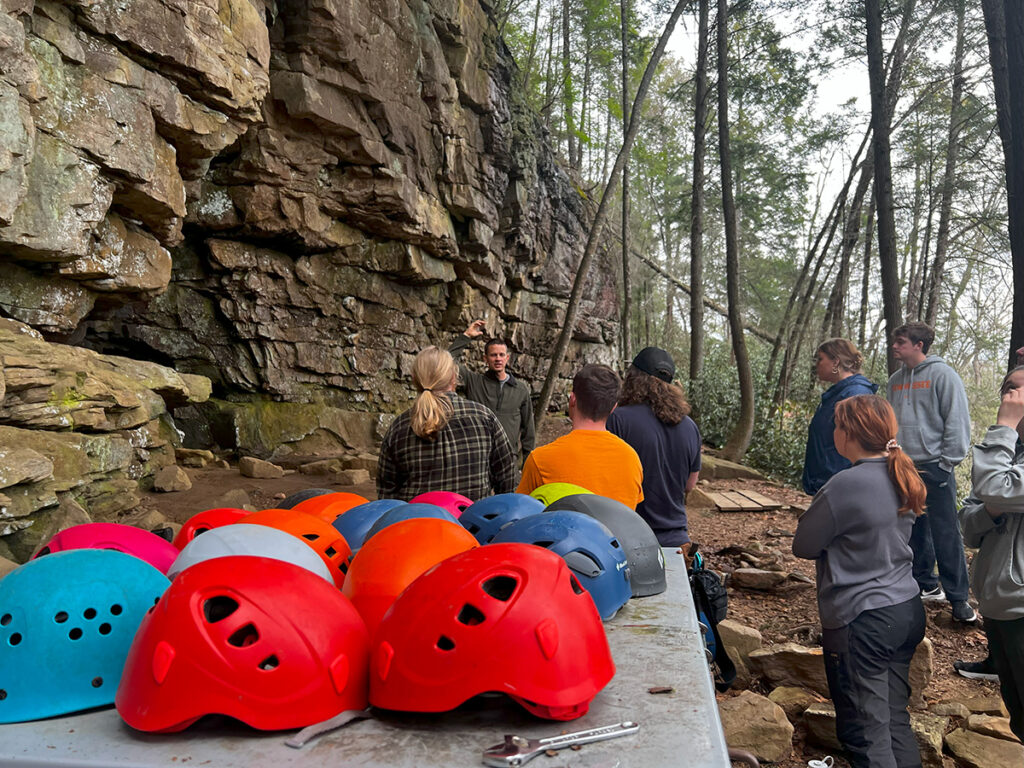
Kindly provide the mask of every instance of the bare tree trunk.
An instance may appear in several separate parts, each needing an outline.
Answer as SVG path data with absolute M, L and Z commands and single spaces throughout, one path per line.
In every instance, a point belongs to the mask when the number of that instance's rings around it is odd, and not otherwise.
M 703 248 L 704 226 L 704 162 L 705 158 L 709 92 L 707 80 L 709 36 L 709 0 L 699 0 L 698 53 L 695 77 L 693 175 L 691 205 L 690 253 L 690 283 L 692 292 L 690 304 L 690 340 L 689 381 L 691 390 L 702 371 L 704 353 L 704 306 L 703 269 L 704 265 Z
M 633 102 L 630 123 L 609 178 L 602 194 L 574 280 L 561 330 L 553 351 L 550 365 L 536 405 L 535 418 L 538 424 L 546 413 L 558 374 L 558 370 L 564 358 L 575 326 L 581 297 L 606 216 L 609 202 L 616 189 L 621 172 L 639 127 L 639 118 L 654 73 L 662 57 L 669 38 L 688 0 L 678 0 L 670 16 L 647 65 Z
M 964 84 L 964 70 L 963 65 L 965 41 L 965 0 L 954 0 L 957 19 L 957 32 L 953 66 L 953 73 L 951 93 L 951 106 L 946 155 L 935 257 L 928 281 L 925 321 L 934 327 L 938 310 L 939 296 L 948 245 L 953 193 L 958 155 L 960 133 L 964 123 L 962 116 L 961 103 Z
M 740 388 L 740 411 L 738 419 L 723 449 L 724 458 L 735 461 L 741 461 L 750 443 L 754 421 L 754 396 L 752 376 L 742 323 L 742 311 L 739 292 L 739 258 L 735 201 L 733 197 L 733 184 L 728 115 L 728 13 L 726 0 L 718 0 L 717 34 L 718 114 L 718 126 L 723 212 L 726 244 L 726 268 L 730 334 Z
M 622 170 L 622 209 L 621 213 L 622 247 L 623 306 L 621 324 L 621 359 L 628 362 L 632 359 L 631 348 L 631 314 L 632 310 L 629 247 L 630 196 L 629 173 L 630 166 L 627 158 Z M 628 128 L 630 120 L 629 105 L 629 66 L 628 43 L 629 0 L 620 0 L 621 66 L 621 82 L 622 130 L 624 136 Z
M 872 195 L 869 199 L 868 209 L 864 227 L 865 231 L 862 284 L 859 320 L 858 346 L 863 353 L 866 342 L 866 327 L 870 298 L 871 253 L 874 234 L 873 230 L 874 212 L 874 200 Z
M 522 88 L 525 93 L 529 93 L 530 79 L 537 47 L 537 39 L 542 0 L 537 0 L 534 13 L 532 31 L 527 59 L 523 72 Z
M 875 176 L 874 182 L 883 301 L 883 312 L 886 322 L 886 337 L 890 338 L 893 330 L 900 324 L 902 315 L 899 292 L 898 268 L 896 256 L 894 207 L 893 203 L 888 110 L 885 103 L 885 81 L 882 63 L 882 40 L 880 0 L 866 0 L 866 14 L 868 65 L 872 112 L 871 122 L 874 139 Z M 898 367 L 891 348 L 887 345 L 887 367 L 891 374 Z
M 571 67 L 570 22 L 570 0 L 562 0 L 562 90 L 563 114 L 568 145 L 567 152 L 567 159 L 572 168 L 576 155 L 576 127 L 574 119 L 574 92 Z
M 915 162 L 915 172 L 914 199 L 911 210 L 912 226 L 908 237 L 909 261 L 905 257 L 901 263 L 907 266 L 907 273 L 904 277 L 907 287 L 906 318 L 911 319 L 919 319 L 920 274 L 918 245 L 920 229 L 920 221 L 924 204 L 924 189 L 929 183 L 921 180 L 921 162 Z M 927 247 L 925 253 L 925 259 L 927 254 Z
M 982 0 L 994 86 L 998 125 L 1005 158 L 1008 206 L 1008 223 L 1013 271 L 1013 305 L 1008 363 L 1012 366 L 1016 361 L 1015 350 L 1024 345 L 1024 166 L 1024 86 L 1024 11 L 1019 0 Z

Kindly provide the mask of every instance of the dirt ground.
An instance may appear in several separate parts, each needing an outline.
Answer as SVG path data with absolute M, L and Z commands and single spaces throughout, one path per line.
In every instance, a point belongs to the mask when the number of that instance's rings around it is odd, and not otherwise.
M 755 490 L 784 504 L 783 510 L 771 512 L 724 513 L 709 509 L 690 509 L 690 530 L 692 539 L 699 543 L 710 567 L 720 571 L 729 571 L 738 565 L 734 556 L 714 554 L 726 547 L 759 544 L 780 554 L 785 569 L 814 578 L 814 563 L 797 559 L 790 554 L 791 537 L 798 517 L 787 505 L 806 505 L 808 497 L 796 490 L 765 481 L 749 480 L 716 480 L 701 485 L 706 491 L 745 489 Z M 247 494 L 254 509 L 272 508 L 289 493 L 318 487 L 361 494 L 370 499 L 376 498 L 374 484 L 344 485 L 330 481 L 331 476 L 313 476 L 292 472 L 279 479 L 245 479 L 234 466 L 228 469 L 186 469 L 193 484 L 191 490 L 166 494 L 146 493 L 133 519 L 154 509 L 173 522 L 183 522 L 196 512 L 222 505 L 226 493 L 239 488 Z M 794 641 L 806 644 L 816 643 L 820 634 L 813 586 L 797 584 L 774 594 L 729 589 L 729 617 L 761 632 L 766 644 Z M 934 646 L 933 677 L 925 695 L 928 702 L 961 697 L 998 695 L 997 684 L 964 679 L 954 673 L 952 664 L 955 659 L 982 659 L 987 645 L 981 627 L 964 627 L 951 622 L 948 603 L 926 603 L 928 616 L 927 634 Z M 786 768 L 802 768 L 810 758 L 821 758 L 826 753 L 817 747 L 804 745 L 804 734 L 799 726 L 794 736 L 794 758 L 776 765 Z M 538 443 L 544 444 L 567 430 L 567 419 L 551 419 L 540 431 Z M 847 766 L 843 760 L 837 760 L 836 765 Z

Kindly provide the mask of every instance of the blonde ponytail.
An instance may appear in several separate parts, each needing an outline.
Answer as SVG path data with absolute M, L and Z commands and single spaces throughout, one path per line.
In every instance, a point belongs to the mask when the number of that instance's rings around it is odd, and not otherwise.
M 456 378 L 458 369 L 450 353 L 432 346 L 422 350 L 415 359 L 412 372 L 414 384 L 419 391 L 411 410 L 411 428 L 416 435 L 425 439 L 435 439 L 439 431 L 444 428 L 451 416 L 453 408 L 450 400 L 445 393 L 450 390 Z

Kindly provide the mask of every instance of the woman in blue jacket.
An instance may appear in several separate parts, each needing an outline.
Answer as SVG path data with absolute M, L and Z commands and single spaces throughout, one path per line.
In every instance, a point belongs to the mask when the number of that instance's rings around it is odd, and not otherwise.
M 815 373 L 819 379 L 832 385 L 821 395 L 821 401 L 809 425 L 802 484 L 805 492 L 813 496 L 835 473 L 850 467 L 850 462 L 841 456 L 836 449 L 833 437 L 835 407 L 838 402 L 854 395 L 874 394 L 879 387 L 860 373 L 864 358 L 854 344 L 844 338 L 834 338 L 822 343 L 817 349 L 815 355 Z

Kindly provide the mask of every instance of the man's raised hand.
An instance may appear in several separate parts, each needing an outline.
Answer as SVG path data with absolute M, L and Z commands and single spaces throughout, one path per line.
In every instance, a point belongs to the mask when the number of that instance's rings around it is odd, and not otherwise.
M 464 335 L 470 338 L 477 338 L 484 334 L 486 321 L 482 319 L 477 319 L 470 324 L 464 332 Z

